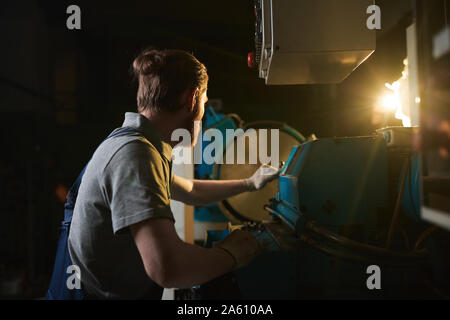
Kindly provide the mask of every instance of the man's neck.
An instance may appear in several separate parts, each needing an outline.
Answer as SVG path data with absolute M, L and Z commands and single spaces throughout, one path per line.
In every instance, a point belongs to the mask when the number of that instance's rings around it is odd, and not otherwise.
M 175 141 L 172 141 L 171 137 L 173 131 L 179 127 L 177 124 L 178 122 L 175 115 L 164 113 L 153 114 L 149 111 L 145 111 L 140 113 L 140 114 L 148 119 L 152 125 L 158 132 L 160 135 L 162 140 L 167 143 L 173 147 L 179 142 Z

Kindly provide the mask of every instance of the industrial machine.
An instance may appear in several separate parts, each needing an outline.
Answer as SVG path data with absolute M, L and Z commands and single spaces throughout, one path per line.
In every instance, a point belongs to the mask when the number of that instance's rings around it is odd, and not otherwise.
M 210 128 L 220 130 L 224 138 L 223 144 L 224 148 L 223 151 L 224 155 L 232 148 L 236 149 L 238 144 L 231 144 L 230 137 L 226 135 L 226 130 L 233 129 L 242 129 L 242 132 L 247 132 L 248 129 L 254 129 L 258 140 L 262 130 L 278 129 L 279 133 L 279 143 L 278 150 L 280 159 L 286 160 L 293 147 L 307 140 L 304 136 L 293 128 L 283 123 L 275 121 L 260 121 L 245 123 L 237 114 L 230 114 L 226 115 L 215 111 L 211 106 L 206 109 L 204 117 L 204 127 L 202 140 L 205 141 L 205 135 Z M 254 207 L 254 202 L 263 200 L 267 202 L 272 198 L 276 191 L 276 182 L 271 182 L 263 190 L 250 194 L 233 197 L 223 202 L 202 207 L 195 207 L 195 218 L 197 222 L 226 222 L 231 221 L 237 223 L 244 221 L 259 221 L 269 218 L 268 212 L 261 207 Z M 212 179 L 225 180 L 240 179 L 245 176 L 251 176 L 258 168 L 260 163 L 242 165 L 237 163 L 238 152 L 234 151 L 234 157 L 232 163 L 214 164 L 208 164 L 203 162 L 195 167 L 195 176 L 199 179 Z M 249 156 L 248 154 L 250 141 L 246 139 L 245 156 L 248 162 Z M 208 143 L 203 141 L 201 152 L 208 148 Z M 271 154 L 271 142 L 269 138 L 267 154 Z
M 284 165 L 273 198 L 267 203 L 263 197 L 251 201 L 254 210 L 247 209 L 247 213 L 265 209 L 267 216 L 255 215 L 253 219 L 240 216 L 240 227 L 250 230 L 264 248 L 264 252 L 248 266 L 193 290 L 194 297 L 205 299 L 295 299 L 308 298 L 337 299 L 429 297 L 432 260 L 439 259 L 422 246 L 430 236 L 438 230 L 420 221 L 418 213 L 419 195 L 417 156 L 406 143 L 390 143 L 390 134 L 399 130 L 403 132 L 412 131 L 404 128 L 387 128 L 372 136 L 348 138 L 332 138 L 307 141 L 293 148 Z M 370 266 L 375 266 L 382 271 L 383 290 L 368 290 L 367 280 L 370 275 L 366 272 Z M 228 235 L 229 230 L 208 231 L 205 246 L 213 246 L 215 242 Z M 448 282 L 448 276 L 440 274 L 441 279 Z M 233 203 L 232 197 L 228 202 Z
M 386 127 L 368 136 L 337 138 L 307 138 L 281 123 L 277 128 L 284 128 L 280 144 L 281 175 L 265 192 L 240 195 L 213 206 L 214 212 L 221 215 L 222 222 L 229 221 L 229 228 L 208 231 L 204 244 L 207 248 L 227 236 L 233 228 L 249 229 L 265 250 L 247 266 L 184 293 L 179 297 L 199 299 L 349 299 L 448 298 L 450 290 L 448 227 L 448 122 L 448 112 L 439 90 L 432 95 L 422 81 L 420 94 L 427 100 L 437 99 L 434 104 L 427 104 L 435 112 L 423 115 L 427 129 L 422 132 L 425 154 L 417 147 L 419 127 Z M 256 0 L 255 4 L 256 26 L 255 53 L 249 55 L 249 65 L 257 67 L 259 75 L 268 84 L 336 83 L 341 81 L 375 50 L 375 31 L 365 28 L 366 9 L 374 1 L 310 1 Z M 448 42 L 438 45 L 443 33 L 448 35 L 448 26 L 438 25 L 431 30 L 425 23 L 427 12 L 439 10 L 440 6 L 419 0 L 418 32 L 424 48 L 419 51 L 426 79 L 448 78 L 448 73 L 437 71 L 448 59 Z M 255 166 L 205 165 L 196 166 L 197 178 L 231 179 L 243 177 L 254 171 Z M 209 125 L 221 127 L 234 116 L 215 115 Z M 448 86 L 448 81 L 427 81 L 427 86 Z M 375 269 L 381 277 L 381 283 L 373 285 L 371 276 Z M 268 128 L 272 123 L 263 121 L 255 128 Z M 196 212 L 203 212 L 206 220 L 208 215 L 204 208 L 196 208 Z M 441 138 L 432 140 L 437 127 Z M 440 115 L 440 125 L 436 126 L 436 114 Z M 292 30 L 311 30 L 300 34 Z M 436 61 L 427 64 L 433 54 Z M 429 43 L 434 40 L 433 52 Z

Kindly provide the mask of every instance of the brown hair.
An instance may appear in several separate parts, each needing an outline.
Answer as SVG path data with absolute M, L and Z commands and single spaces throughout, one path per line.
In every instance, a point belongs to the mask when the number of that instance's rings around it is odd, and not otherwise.
M 208 77 L 206 67 L 201 63 L 191 54 L 185 51 L 179 50 L 164 50 L 146 49 L 137 56 L 133 63 L 133 72 L 139 83 L 137 94 L 138 111 L 141 112 L 147 110 L 154 112 L 165 111 L 173 112 L 179 110 L 182 106 L 182 98 L 186 91 L 199 89 L 201 95 L 207 87 Z

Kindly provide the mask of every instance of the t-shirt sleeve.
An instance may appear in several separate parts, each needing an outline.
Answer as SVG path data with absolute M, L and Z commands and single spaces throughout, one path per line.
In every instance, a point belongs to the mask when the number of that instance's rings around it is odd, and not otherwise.
M 139 141 L 135 141 L 127 144 L 120 149 L 112 158 L 104 170 L 103 177 L 105 191 L 105 195 L 110 206 L 113 231 L 116 234 L 129 226 L 151 218 L 167 218 L 175 221 L 170 208 L 169 186 L 171 178 L 164 168 L 163 160 L 157 150 L 144 142 Z

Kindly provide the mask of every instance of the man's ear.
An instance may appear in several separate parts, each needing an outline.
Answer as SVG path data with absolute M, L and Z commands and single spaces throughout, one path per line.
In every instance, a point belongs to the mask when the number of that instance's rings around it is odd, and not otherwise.
M 188 101 L 187 105 L 189 109 L 190 112 L 194 111 L 195 108 L 197 103 L 197 99 L 199 99 L 199 90 L 197 87 L 196 89 L 188 93 Z

